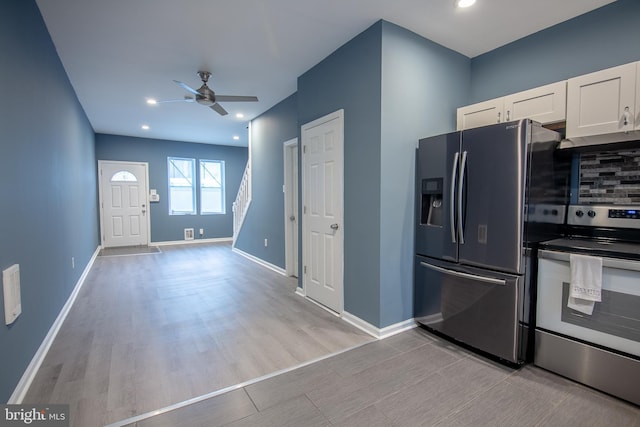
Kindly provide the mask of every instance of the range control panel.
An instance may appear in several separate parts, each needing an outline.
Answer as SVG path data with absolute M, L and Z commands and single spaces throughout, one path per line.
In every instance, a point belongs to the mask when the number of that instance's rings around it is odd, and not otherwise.
M 570 205 L 568 209 L 567 223 L 571 225 L 577 225 L 599 227 L 624 228 L 633 228 L 640 229 L 640 206 L 597 205 Z
M 640 209 L 609 209 L 609 218 L 617 218 L 636 219 L 640 219 Z

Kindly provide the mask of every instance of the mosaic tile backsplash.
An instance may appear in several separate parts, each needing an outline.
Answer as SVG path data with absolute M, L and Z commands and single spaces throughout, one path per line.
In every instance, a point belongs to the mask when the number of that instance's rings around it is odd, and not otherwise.
M 640 149 L 625 150 L 589 153 L 582 153 L 580 159 L 580 171 L 579 204 L 615 204 L 640 205 Z

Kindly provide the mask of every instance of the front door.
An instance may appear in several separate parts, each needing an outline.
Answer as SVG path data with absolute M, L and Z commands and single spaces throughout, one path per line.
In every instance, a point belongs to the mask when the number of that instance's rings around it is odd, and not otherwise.
M 147 245 L 149 243 L 148 236 L 149 222 L 147 192 L 147 163 L 118 162 L 114 161 L 99 161 L 101 224 L 102 247 L 113 247 Z
M 302 126 L 303 198 L 303 285 L 307 296 L 334 311 L 341 314 L 343 306 L 343 132 L 343 111 L 341 110 Z

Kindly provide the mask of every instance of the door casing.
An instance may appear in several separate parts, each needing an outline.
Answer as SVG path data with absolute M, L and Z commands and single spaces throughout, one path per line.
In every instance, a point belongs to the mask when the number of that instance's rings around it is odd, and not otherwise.
M 298 178 L 299 180 L 298 153 L 298 139 L 296 138 L 284 142 L 284 202 L 285 208 L 284 212 L 285 234 L 285 269 L 288 276 L 298 277 L 299 243 L 298 229 L 299 225 Z M 294 220 L 289 219 L 293 214 Z

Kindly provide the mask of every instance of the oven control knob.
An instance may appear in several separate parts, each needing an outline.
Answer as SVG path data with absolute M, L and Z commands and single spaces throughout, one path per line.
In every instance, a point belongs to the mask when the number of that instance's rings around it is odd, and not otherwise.
M 596 216 L 596 212 L 592 210 L 589 210 L 588 213 L 587 213 L 590 218 L 592 218 Z
M 576 214 L 576 216 L 581 218 L 582 216 L 583 218 L 584 212 L 580 210 L 577 210 L 575 214 Z
M 558 210 L 556 209 L 552 209 L 551 214 L 555 216 L 559 215 L 558 214 Z

